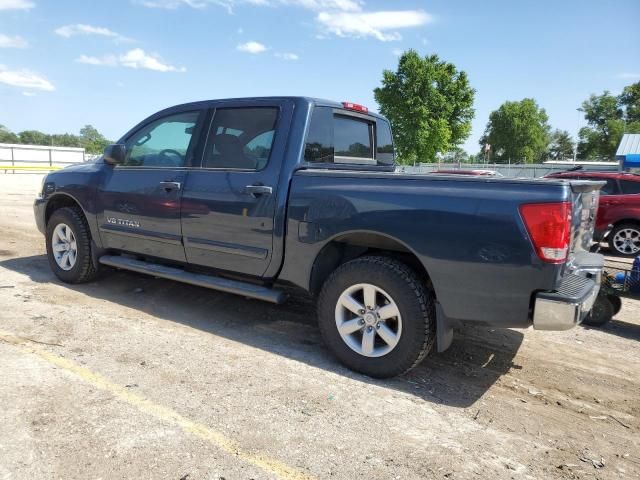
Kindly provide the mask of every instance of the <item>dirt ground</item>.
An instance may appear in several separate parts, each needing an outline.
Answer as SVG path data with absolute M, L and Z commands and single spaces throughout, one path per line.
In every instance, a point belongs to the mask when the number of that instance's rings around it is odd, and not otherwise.
M 603 329 L 576 328 L 566 332 L 472 328 L 457 333 L 451 350 L 432 356 L 407 376 L 385 381 L 373 380 L 341 367 L 324 347 L 314 324 L 314 306 L 301 298 L 281 307 L 126 272 L 110 271 L 94 283 L 70 287 L 56 280 L 48 267 L 42 235 L 35 228 L 31 205 L 42 178 L 36 175 L 0 175 L 0 479 L 150 478 L 157 479 L 419 479 L 640 478 L 640 302 L 624 298 L 622 311 Z

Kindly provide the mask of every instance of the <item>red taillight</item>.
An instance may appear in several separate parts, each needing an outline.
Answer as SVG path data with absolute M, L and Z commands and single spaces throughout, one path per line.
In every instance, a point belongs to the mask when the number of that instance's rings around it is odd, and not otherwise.
M 566 261 L 570 242 L 571 208 L 571 202 L 559 202 L 557 203 L 548 203 L 526 204 L 520 206 L 520 212 L 537 254 L 542 261 L 549 263 L 562 263 Z
M 364 113 L 368 113 L 368 108 L 362 105 L 357 104 L 349 102 L 343 102 L 342 104 L 344 109 L 346 109 Z

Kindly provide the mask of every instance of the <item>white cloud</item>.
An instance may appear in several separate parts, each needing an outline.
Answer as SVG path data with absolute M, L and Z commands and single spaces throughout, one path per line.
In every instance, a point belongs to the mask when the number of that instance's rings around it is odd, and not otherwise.
M 133 2 L 149 8 L 175 9 L 183 5 L 189 6 L 193 8 L 203 8 L 208 2 L 197 1 L 191 0 L 138 0 Z
M 56 87 L 45 78 L 35 73 L 25 69 L 19 70 L 9 70 L 0 65 L 0 82 L 8 85 L 27 89 L 31 89 L 47 91 L 54 91 Z
M 152 70 L 162 72 L 186 72 L 186 67 L 177 67 L 164 63 L 158 55 L 152 54 L 148 54 L 143 50 L 138 48 L 129 51 L 119 57 L 120 64 L 126 67 L 137 69 L 139 68 Z
M 400 40 L 401 35 L 393 30 L 405 28 L 422 26 L 432 21 L 432 16 L 421 10 L 408 10 L 406 11 L 350 12 L 320 12 L 317 17 L 317 21 L 330 32 L 341 37 L 353 37 L 357 38 L 370 36 L 382 41 Z
M 35 7 L 35 5 L 32 1 L 26 0 L 0 0 L 0 10 L 27 10 Z
M 396 48 L 392 50 L 393 55 L 398 56 L 398 57 L 402 55 L 403 54 L 403 50 L 399 48 Z
M 295 61 L 299 60 L 299 56 L 298 55 L 294 53 L 284 52 L 278 52 L 273 55 L 278 58 L 288 61 Z
M 22 92 L 23 96 L 32 97 L 36 96 L 36 93 L 31 91 L 24 91 Z
M 68 38 L 80 35 L 97 35 L 111 38 L 118 42 L 131 41 L 130 39 L 104 27 L 98 27 L 86 24 L 73 24 L 60 27 L 55 30 L 55 33 L 63 37 Z
M 114 55 L 106 55 L 101 57 L 89 56 L 83 54 L 75 60 L 76 62 L 84 64 L 106 66 L 118 66 L 118 58 Z
M 267 6 L 273 6 L 284 5 L 297 6 L 313 10 L 329 10 L 352 11 L 359 11 L 363 2 L 360 0 L 134 0 L 134 3 L 150 8 L 159 8 L 172 10 L 184 6 L 199 9 L 212 5 L 220 6 L 232 12 L 235 7 L 242 5 Z
M 0 33 L 0 48 L 28 48 L 28 42 L 20 36 L 10 36 Z
M 362 10 L 363 1 L 357 0 L 274 0 L 270 3 L 279 3 L 281 4 L 298 6 L 309 9 L 318 11 L 325 10 L 330 10 L 349 11 L 354 12 Z
M 625 72 L 617 75 L 617 78 L 631 80 L 640 79 L 640 72 L 635 73 L 631 72 Z
M 272 7 L 283 6 L 298 7 L 317 12 L 316 21 L 322 29 L 317 38 L 326 38 L 327 33 L 352 38 L 371 37 L 384 41 L 398 40 L 402 37 L 397 30 L 405 28 L 422 26 L 433 21 L 433 16 L 422 10 L 364 11 L 365 2 L 361 0 L 131 0 L 147 7 L 157 8 L 174 9 L 184 6 L 200 9 L 213 4 L 227 9 L 229 13 L 233 13 L 234 8 L 247 5 Z
M 110 67 L 121 66 L 136 69 L 144 69 L 162 72 L 186 72 L 186 67 L 178 67 L 165 63 L 158 54 L 150 54 L 139 48 L 136 48 L 118 56 L 114 55 L 107 55 L 100 57 L 82 55 L 76 59 L 76 62 L 85 64 L 101 66 L 112 66 Z
M 258 42 L 254 41 L 250 41 L 245 43 L 237 45 L 236 49 L 240 51 L 252 54 L 259 54 L 264 52 L 268 49 L 266 46 Z

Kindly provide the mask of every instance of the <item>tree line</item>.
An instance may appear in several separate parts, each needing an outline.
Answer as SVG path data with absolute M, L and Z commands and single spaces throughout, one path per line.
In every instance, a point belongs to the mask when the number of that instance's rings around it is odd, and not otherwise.
M 577 143 L 566 130 L 552 129 L 546 111 L 532 98 L 525 98 L 519 101 L 507 101 L 490 114 L 485 130 L 479 142 L 481 151 L 472 156 L 459 147 L 471 133 L 471 123 L 475 114 L 473 106 L 476 91 L 472 88 L 465 72 L 457 69 L 455 65 L 442 60 L 436 55 L 420 56 L 414 49 L 401 54 L 396 71 L 384 70 L 381 86 L 373 91 L 381 111 L 392 123 L 396 148 L 400 163 L 434 162 L 438 159 L 461 161 L 486 161 L 498 163 L 534 163 L 549 159 L 573 159 L 575 148 L 578 159 L 587 160 L 613 160 L 623 133 L 640 133 L 640 81 L 625 87 L 618 97 L 605 90 L 600 96 L 594 94 L 584 101 L 578 110 L 584 113 L 586 124 L 580 131 Z
M 0 143 L 5 143 L 67 147 L 73 147 L 84 148 L 87 153 L 94 154 L 101 154 L 106 146 L 112 143 L 101 134 L 96 128 L 91 125 L 86 125 L 80 129 L 79 135 L 66 133 L 62 134 L 48 134 L 35 130 L 27 130 L 17 133 L 13 133 L 3 125 L 0 125 Z

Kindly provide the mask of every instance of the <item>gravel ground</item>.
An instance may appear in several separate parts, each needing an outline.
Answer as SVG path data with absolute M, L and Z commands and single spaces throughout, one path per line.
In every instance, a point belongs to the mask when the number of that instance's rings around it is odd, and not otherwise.
M 323 346 L 315 325 L 313 305 L 300 298 L 280 307 L 131 273 L 110 271 L 94 283 L 70 287 L 57 281 L 47 265 L 43 238 L 35 228 L 31 206 L 41 176 L 0 174 L 0 233 L 0 479 L 80 478 L 237 479 L 293 478 L 379 479 L 640 478 L 640 302 L 624 298 L 622 311 L 603 329 L 578 328 L 565 332 L 471 328 L 457 333 L 451 350 L 431 357 L 408 375 L 387 381 L 372 380 L 341 367 Z

